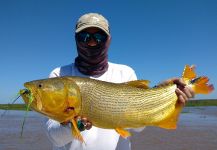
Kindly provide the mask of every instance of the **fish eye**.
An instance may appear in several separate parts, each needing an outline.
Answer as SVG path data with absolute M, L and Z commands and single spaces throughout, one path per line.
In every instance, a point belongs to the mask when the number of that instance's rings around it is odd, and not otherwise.
M 42 84 L 39 84 L 38 87 L 41 88 L 42 86 Z

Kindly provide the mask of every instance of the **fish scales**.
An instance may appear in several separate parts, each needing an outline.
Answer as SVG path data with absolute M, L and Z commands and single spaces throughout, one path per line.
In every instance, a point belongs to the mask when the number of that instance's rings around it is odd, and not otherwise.
M 97 81 L 94 80 L 90 82 L 86 82 L 86 84 L 82 84 L 78 82 L 76 83 L 80 86 L 82 99 L 82 108 L 81 115 L 93 118 L 92 121 L 99 126 L 105 126 L 109 128 L 113 128 L 118 125 L 121 126 L 136 126 L 134 127 L 140 126 L 146 124 L 144 117 L 145 118 L 153 118 L 147 123 L 154 122 L 152 123 L 159 121 L 164 115 L 169 114 L 175 109 L 175 107 L 168 111 L 168 107 L 176 102 L 176 96 L 174 92 L 176 87 L 175 85 L 162 88 L 150 89 L 144 89 L 132 87 L 128 85 L 122 84 L 112 84 L 107 82 Z M 155 114 L 161 111 L 163 115 L 157 115 Z M 167 100 L 172 98 L 175 99 L 171 102 Z M 135 125 L 135 121 L 139 123 Z

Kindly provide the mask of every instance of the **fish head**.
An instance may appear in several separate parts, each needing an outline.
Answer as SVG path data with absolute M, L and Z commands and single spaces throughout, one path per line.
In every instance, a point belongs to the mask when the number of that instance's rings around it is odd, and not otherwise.
M 27 88 L 25 89 L 20 91 L 20 93 L 24 101 L 27 105 L 30 104 L 31 109 L 32 109 L 46 116 L 59 122 L 63 122 L 68 121 L 74 117 L 78 115 L 81 109 L 81 99 L 80 92 L 79 88 L 75 82 L 66 78 L 56 77 L 58 78 L 53 78 L 38 80 L 27 82 L 23 85 Z

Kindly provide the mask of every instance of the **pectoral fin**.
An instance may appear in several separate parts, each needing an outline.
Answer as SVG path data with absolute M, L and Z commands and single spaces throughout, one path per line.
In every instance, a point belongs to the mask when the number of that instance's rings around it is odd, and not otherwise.
M 40 99 L 37 99 L 36 104 L 37 104 L 37 108 L 40 112 L 41 111 L 43 106 L 42 107 L 42 103 Z
M 168 117 L 164 120 L 160 122 L 159 122 L 157 126 L 162 127 L 160 128 L 171 129 L 175 129 L 177 128 L 177 124 L 180 113 L 181 113 L 182 107 L 181 105 L 177 103 L 176 106 L 176 107 L 173 113 Z
M 131 133 L 126 130 L 125 130 L 121 128 L 116 128 L 116 130 L 115 128 L 116 132 L 120 134 L 123 138 L 127 138 L 127 137 L 131 136 Z
M 149 87 L 149 85 L 150 81 L 146 80 L 136 80 L 134 81 L 130 81 L 125 83 L 125 84 L 135 87 L 139 88 L 148 89 Z
M 80 133 L 79 129 L 78 129 L 76 121 L 73 119 L 71 121 L 73 127 L 72 128 L 72 134 L 74 137 L 75 138 L 82 142 L 83 144 L 84 140 L 82 136 Z

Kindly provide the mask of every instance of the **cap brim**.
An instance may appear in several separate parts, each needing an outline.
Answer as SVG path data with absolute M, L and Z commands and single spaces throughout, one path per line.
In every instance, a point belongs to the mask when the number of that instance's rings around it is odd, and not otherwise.
M 84 25 L 80 27 L 75 30 L 75 33 L 77 33 L 87 28 L 94 27 L 98 28 L 102 30 L 108 35 L 110 35 L 110 33 L 102 27 L 97 25 L 90 25 L 86 24 L 88 25 Z

